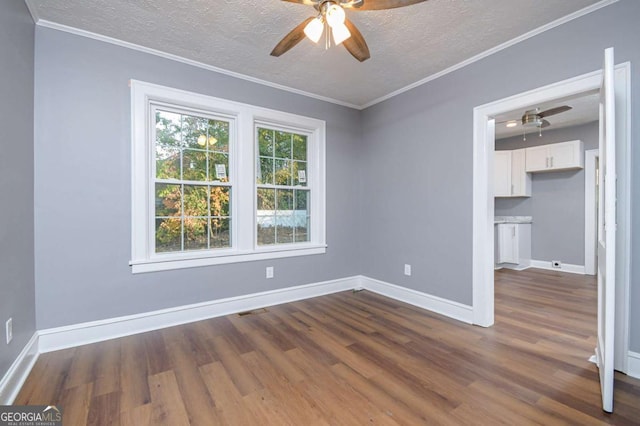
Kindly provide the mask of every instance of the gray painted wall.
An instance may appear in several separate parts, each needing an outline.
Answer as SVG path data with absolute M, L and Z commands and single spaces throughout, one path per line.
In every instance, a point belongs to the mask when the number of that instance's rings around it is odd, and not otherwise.
M 495 216 L 532 216 L 532 259 L 546 261 L 558 260 L 575 265 L 584 265 L 585 229 L 585 171 L 583 170 L 532 174 L 532 196 L 528 198 L 495 198 Z M 530 135 L 525 142 L 522 136 L 496 140 L 496 150 L 510 150 L 580 139 L 584 142 L 584 150 L 597 149 L 599 133 L 598 122 L 555 130 L 544 130 L 541 137 Z
M 37 165 L 35 177 L 35 239 L 37 326 L 41 329 L 125 315 L 355 275 L 360 272 L 357 255 L 357 172 L 358 145 L 360 141 L 360 112 L 347 108 L 259 85 L 136 51 L 38 26 L 36 30 L 35 109 L 36 122 L 35 159 Z M 130 78 L 327 120 L 327 254 L 321 255 L 132 275 L 129 267 L 131 238 L 130 213 Z M 275 266 L 275 279 L 266 280 L 264 268 L 269 265 Z
M 473 107 L 602 68 L 603 50 L 614 45 L 617 63 L 632 61 L 632 109 L 636 118 L 640 89 L 640 79 L 638 75 L 640 27 L 637 22 L 640 12 L 640 1 L 622 0 L 612 5 L 548 31 L 435 80 L 369 108 L 363 112 L 362 192 L 364 196 L 360 214 L 362 274 L 466 304 L 472 304 L 472 231 Z M 640 352 L 640 217 L 636 213 L 633 218 L 631 320 L 631 349 Z M 636 147 L 640 140 L 637 118 L 631 122 L 633 158 L 633 212 L 640 211 L 640 152 Z M 413 276 L 405 277 L 402 272 L 402 263 L 413 264 Z
M 0 2 L 0 129 L 0 144 L 2 151 L 0 155 L 0 198 L 2 202 L 0 213 L 0 377 L 1 379 L 35 331 L 34 261 L 33 186 L 34 159 L 33 154 L 33 123 L 34 23 L 23 1 L 1 1 Z M 13 341 L 7 346 L 5 339 L 5 320 L 13 318 Z
M 601 68 L 603 49 L 615 45 L 617 62 L 640 61 L 638 49 L 640 2 L 633 0 L 622 1 L 549 31 L 370 108 L 363 113 L 238 80 L 160 58 L 39 27 L 36 36 L 36 229 L 37 327 L 46 328 L 363 273 L 367 275 L 455 301 L 471 305 L 472 175 L 472 111 L 475 106 Z M 328 254 L 320 256 L 204 268 L 131 276 L 127 264 L 130 254 L 129 92 L 126 83 L 130 77 L 328 120 Z M 631 302 L 631 349 L 640 352 L 640 348 L 640 269 L 633 268 Z M 640 220 L 636 214 L 633 225 L 633 265 L 640 265 Z M 638 72 L 632 67 L 632 111 L 640 98 Z M 277 279 L 264 280 L 264 265 L 274 264 Z M 640 208 L 640 185 L 633 185 L 633 209 Z M 637 119 L 631 123 L 633 146 L 640 139 Z M 402 275 L 402 264 L 413 264 L 413 277 Z M 640 182 L 640 167 L 633 167 L 633 182 Z M 640 154 L 634 147 L 632 164 L 638 164 Z

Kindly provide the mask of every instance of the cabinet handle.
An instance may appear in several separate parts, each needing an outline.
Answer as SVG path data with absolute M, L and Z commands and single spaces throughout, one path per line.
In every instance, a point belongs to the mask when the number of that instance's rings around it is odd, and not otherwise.
M 516 234 L 516 230 L 515 226 L 513 227 L 512 228 L 512 237 L 514 237 L 515 239 Z
M 549 157 L 546 157 L 546 168 L 549 168 Z
M 514 184 L 511 184 L 511 195 L 514 195 Z
M 553 167 L 553 161 L 554 157 L 552 156 L 550 159 L 551 167 Z

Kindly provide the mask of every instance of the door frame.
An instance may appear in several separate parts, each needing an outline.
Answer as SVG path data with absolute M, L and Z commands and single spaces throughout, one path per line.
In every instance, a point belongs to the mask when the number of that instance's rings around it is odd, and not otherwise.
M 602 70 L 592 72 L 475 107 L 473 113 L 474 126 L 473 131 L 473 204 L 472 269 L 473 307 L 473 324 L 489 328 L 494 322 L 494 235 L 493 156 L 495 149 L 495 116 L 503 113 L 541 103 L 600 89 Z M 618 279 L 616 289 L 616 369 L 626 372 L 628 363 L 628 334 L 630 263 L 629 259 L 630 249 L 630 128 L 631 124 L 630 91 L 630 62 L 615 66 L 616 105 L 617 115 L 616 127 L 617 143 L 618 188 L 618 226 L 617 261 L 616 270 Z

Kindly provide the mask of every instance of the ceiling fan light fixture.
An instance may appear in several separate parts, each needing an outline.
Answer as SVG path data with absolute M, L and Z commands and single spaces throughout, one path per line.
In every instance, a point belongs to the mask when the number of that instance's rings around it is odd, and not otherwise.
M 304 29 L 304 33 L 309 39 L 315 43 L 318 43 L 323 33 L 324 27 L 324 23 L 321 16 L 318 17 L 309 22 Z
M 336 27 L 344 24 L 346 16 L 344 9 L 337 4 L 333 3 L 333 4 L 329 5 L 325 13 L 327 22 L 329 26 L 333 29 Z
M 352 36 L 349 30 L 345 24 L 337 25 L 332 27 L 332 33 L 335 45 L 339 45 L 340 44 Z

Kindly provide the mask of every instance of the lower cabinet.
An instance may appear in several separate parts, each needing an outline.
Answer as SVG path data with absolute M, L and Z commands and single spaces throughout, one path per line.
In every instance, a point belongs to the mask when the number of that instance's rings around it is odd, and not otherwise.
M 505 267 L 515 269 L 523 269 L 529 267 L 531 262 L 531 224 L 506 223 L 495 224 L 495 263 L 497 267 Z

